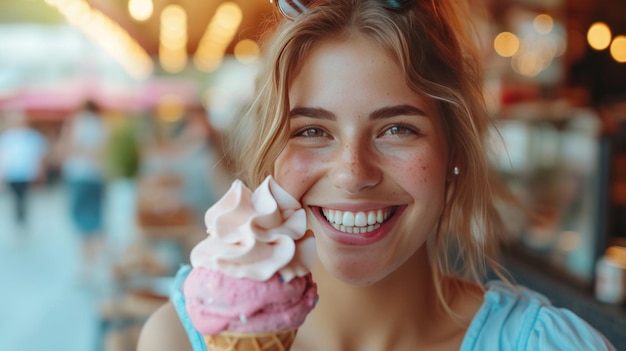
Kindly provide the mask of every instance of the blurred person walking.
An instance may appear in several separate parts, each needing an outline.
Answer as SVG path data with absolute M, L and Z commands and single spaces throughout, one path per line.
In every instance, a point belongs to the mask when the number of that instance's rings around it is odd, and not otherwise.
M 0 179 L 6 183 L 14 196 L 14 210 L 17 229 L 22 232 L 27 230 L 28 213 L 28 206 L 27 201 L 30 187 L 35 182 L 41 180 L 45 177 L 45 159 L 48 152 L 48 143 L 41 133 L 30 126 L 24 112 L 19 110 L 14 110 L 6 113 L 4 120 L 6 124 L 5 128 L 0 134 Z
M 87 100 L 82 109 L 68 119 L 62 130 L 60 139 L 61 153 L 63 158 L 62 169 L 62 176 L 68 187 L 70 201 L 69 206 L 71 219 L 82 238 L 82 252 L 84 263 L 81 267 L 81 279 L 91 279 L 98 262 L 103 256 L 106 243 L 103 228 L 104 201 L 106 180 L 105 151 L 109 136 L 107 125 L 103 121 L 100 109 L 93 101 Z

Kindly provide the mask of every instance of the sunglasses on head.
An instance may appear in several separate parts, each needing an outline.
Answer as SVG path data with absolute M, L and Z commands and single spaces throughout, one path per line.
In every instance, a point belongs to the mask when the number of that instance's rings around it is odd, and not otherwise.
M 291 20 L 295 20 L 298 16 L 305 12 L 310 8 L 316 5 L 325 1 L 338 1 L 336 0 L 270 0 L 270 2 L 275 4 L 275 5 L 283 16 Z M 387 8 L 392 9 L 399 9 L 407 4 L 413 0 L 380 0 Z

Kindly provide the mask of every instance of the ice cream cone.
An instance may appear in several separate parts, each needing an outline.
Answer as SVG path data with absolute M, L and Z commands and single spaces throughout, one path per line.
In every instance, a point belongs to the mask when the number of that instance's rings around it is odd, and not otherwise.
M 298 200 L 277 184 L 270 175 L 253 192 L 241 181 L 236 179 L 226 194 L 205 212 L 205 221 L 207 237 L 195 245 L 190 254 L 191 267 L 181 286 L 184 297 L 184 309 L 195 331 L 192 338 L 195 345 L 202 342 L 208 351 L 289 351 L 294 341 L 297 331 L 318 301 L 317 287 L 312 277 L 311 269 L 317 257 L 312 233 L 307 232 L 306 212 Z M 197 341 L 199 334 L 203 339 Z
M 251 333 L 223 332 L 216 335 L 203 335 L 208 351 L 289 351 L 297 333 L 297 329 L 292 329 L 277 332 Z

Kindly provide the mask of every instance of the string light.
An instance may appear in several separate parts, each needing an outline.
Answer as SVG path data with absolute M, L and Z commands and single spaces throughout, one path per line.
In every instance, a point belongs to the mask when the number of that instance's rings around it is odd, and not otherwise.
M 242 20 L 243 14 L 239 5 L 233 2 L 225 2 L 218 7 L 215 14 L 206 28 L 205 32 L 199 42 L 198 47 L 194 56 L 194 63 L 197 69 L 206 72 L 211 72 L 217 69 L 221 63 L 226 52 L 226 50 L 236 33 Z
M 130 16 L 134 19 L 138 21 L 145 21 L 151 17 L 153 12 L 154 7 L 152 0 L 128 0 L 128 9 Z
M 66 19 L 69 23 L 78 29 L 92 41 L 96 45 L 102 48 L 105 52 L 122 66 L 129 75 L 137 79 L 143 79 L 147 77 L 152 73 L 153 67 L 152 59 L 138 42 L 131 37 L 121 26 L 99 11 L 93 8 L 84 0 L 44 0 L 47 4 L 57 9 Z
M 609 27 L 606 23 L 600 22 L 594 22 L 589 28 L 587 32 L 587 39 L 588 43 L 593 49 L 598 50 L 603 50 L 609 47 L 612 39 L 611 31 Z

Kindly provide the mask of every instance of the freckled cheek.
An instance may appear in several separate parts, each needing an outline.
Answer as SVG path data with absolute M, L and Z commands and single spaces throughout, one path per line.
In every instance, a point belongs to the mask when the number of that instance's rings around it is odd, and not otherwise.
M 300 200 L 317 179 L 320 173 L 320 164 L 319 160 L 314 153 L 291 150 L 287 147 L 279 156 L 275 163 L 274 170 L 274 176 L 277 182 L 294 197 Z
M 417 156 L 410 159 L 404 159 L 400 164 L 404 165 L 394 173 L 401 183 L 415 183 L 416 181 L 420 184 L 427 184 L 430 186 L 435 186 L 444 184 L 446 179 L 445 172 L 445 164 L 438 158 L 424 155 L 422 156 Z

